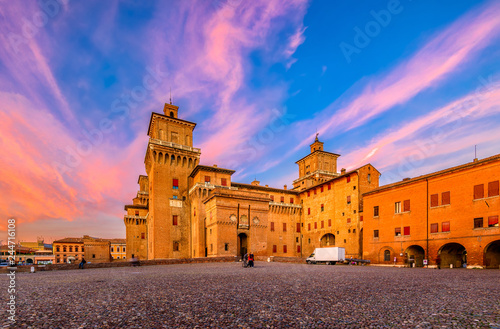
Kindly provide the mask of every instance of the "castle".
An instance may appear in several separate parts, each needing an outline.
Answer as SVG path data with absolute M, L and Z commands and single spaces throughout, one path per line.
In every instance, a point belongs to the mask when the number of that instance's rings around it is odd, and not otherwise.
M 163 114 L 152 113 L 148 130 L 149 140 L 144 160 L 147 176 L 138 176 L 139 190 L 131 205 L 125 205 L 126 214 L 124 220 L 126 227 L 127 258 L 155 259 L 229 256 L 240 256 L 250 251 L 259 256 L 306 257 L 318 247 L 331 246 L 345 247 L 346 257 L 361 258 L 363 254 L 363 194 L 378 187 L 380 174 L 370 163 L 354 170 L 337 172 L 337 159 L 341 155 L 325 151 L 317 136 L 310 146 L 310 153 L 298 160 L 299 174 L 291 189 L 262 186 L 257 180 L 249 184 L 232 182 L 234 170 L 200 164 L 201 149 L 193 147 L 193 134 L 196 124 L 179 118 L 179 108 L 171 104 L 164 104 Z

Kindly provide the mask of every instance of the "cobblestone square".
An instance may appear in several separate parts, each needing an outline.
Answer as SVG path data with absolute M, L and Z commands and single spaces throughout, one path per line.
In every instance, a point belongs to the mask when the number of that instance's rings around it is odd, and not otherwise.
M 242 268 L 241 263 L 219 263 L 91 269 L 17 274 L 17 328 L 133 328 L 214 327 L 272 328 L 295 327 L 332 328 L 500 328 L 500 274 L 499 270 L 433 269 L 418 269 L 367 266 L 330 266 L 256 262 L 255 268 Z M 7 290 L 4 282 L 2 289 L 6 301 Z M 9 326 L 4 316 L 4 327 Z

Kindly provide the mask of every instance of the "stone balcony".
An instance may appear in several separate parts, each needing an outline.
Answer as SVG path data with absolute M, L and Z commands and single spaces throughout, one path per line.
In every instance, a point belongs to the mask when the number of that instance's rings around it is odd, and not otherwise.
M 201 149 L 175 143 L 171 142 L 163 141 L 158 139 L 150 138 L 149 142 L 152 144 L 160 145 L 188 151 L 196 153 L 201 154 Z

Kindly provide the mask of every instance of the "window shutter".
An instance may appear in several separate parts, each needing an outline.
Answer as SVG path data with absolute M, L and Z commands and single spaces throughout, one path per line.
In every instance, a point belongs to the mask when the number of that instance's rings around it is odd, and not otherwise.
M 351 202 L 351 196 L 347 196 L 347 203 L 350 204 Z
M 346 177 L 346 181 L 348 184 L 351 180 L 351 177 L 349 176 Z
M 290 203 L 293 204 L 294 202 L 294 198 L 290 198 Z
M 442 232 L 449 232 L 450 230 L 450 222 L 443 222 L 442 225 Z
M 210 176 L 205 176 L 205 182 L 210 182 Z
M 321 193 L 322 192 L 324 191 L 324 187 L 322 185 L 320 189 L 321 189 Z
M 437 233 L 438 231 L 438 225 L 437 223 L 433 223 L 432 225 L 431 223 L 430 229 L 431 233 Z
M 328 190 L 331 190 L 331 184 L 329 182 L 328 186 Z
M 301 251 L 301 247 L 299 244 L 297 247 L 297 253 L 300 253 Z
M 474 185 L 474 199 L 479 199 L 484 198 L 484 184 Z
M 308 215 L 310 215 L 311 211 L 310 212 L 310 208 L 308 208 Z
M 314 229 L 317 229 L 317 222 L 314 222 Z
M 351 218 L 347 218 L 347 223 L 351 223 Z
M 173 215 L 173 225 L 178 225 L 178 216 L 177 215 Z
M 178 179 L 173 179 L 173 187 L 178 187 L 179 185 Z
M 404 200 L 404 210 L 402 211 L 406 212 L 409 212 L 410 210 L 410 200 Z
M 311 229 L 311 225 L 312 224 L 308 223 L 308 231 L 312 230 Z
M 281 196 L 281 199 L 280 199 L 283 204 L 284 202 L 284 196 Z
M 284 245 L 283 248 L 283 253 L 287 253 L 287 245 Z
M 274 226 L 274 222 L 271 222 L 271 231 L 274 231 L 275 230 Z
M 271 195 L 270 197 L 273 202 L 274 200 L 274 195 Z
M 273 253 L 276 253 L 277 251 L 277 246 L 275 245 L 273 245 Z
M 449 205 L 450 203 L 450 193 L 448 190 L 447 192 L 443 192 L 442 195 L 442 205 Z
M 283 223 L 283 232 L 287 232 L 285 231 L 287 230 L 286 223 Z
M 401 236 L 401 228 L 399 227 L 397 228 L 395 228 L 395 236 Z
M 491 227 L 498 226 L 499 223 L 498 216 L 490 216 L 488 219 L 488 226 Z
M 300 233 L 300 223 L 297 223 L 296 226 L 296 232 L 299 233 Z
M 360 222 L 364 221 L 363 220 L 363 216 L 360 216 Z
M 404 227 L 404 232 L 403 232 L 405 236 L 411 235 L 410 234 L 410 227 L 408 226 L 409 227 Z
M 489 182 L 488 185 L 488 197 L 497 196 L 499 195 L 499 181 L 495 181 L 493 182 Z
M 322 220 L 321 223 L 321 228 L 324 228 L 324 220 Z
M 221 178 L 221 185 L 223 186 L 227 186 L 227 179 L 225 178 Z
M 331 219 L 328 219 L 328 226 L 331 227 Z
M 307 191 L 307 196 L 310 197 L 310 191 Z
M 432 194 L 431 197 L 431 207 L 435 207 L 439 205 L 439 198 L 438 194 Z
M 374 206 L 374 217 L 378 217 L 379 215 L 379 206 Z

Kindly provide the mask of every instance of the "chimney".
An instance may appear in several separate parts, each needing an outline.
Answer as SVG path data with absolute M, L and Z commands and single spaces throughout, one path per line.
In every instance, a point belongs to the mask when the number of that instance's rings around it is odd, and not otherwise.
M 407 177 L 409 178 L 405 178 L 401 181 L 408 181 L 412 178 Z
M 342 167 L 341 172 L 342 175 L 346 173 L 346 169 L 344 167 L 343 169 Z
M 215 164 L 212 166 L 215 168 L 217 168 L 217 165 Z
M 265 185 L 266 188 L 270 187 L 268 186 L 270 185 Z
M 252 185 L 259 186 L 260 185 L 260 181 L 255 180 L 250 184 Z
M 284 190 L 287 190 L 287 185 L 284 185 Z

